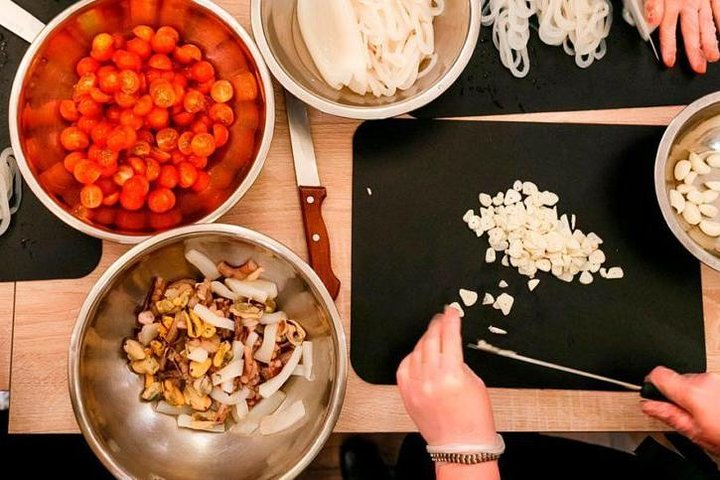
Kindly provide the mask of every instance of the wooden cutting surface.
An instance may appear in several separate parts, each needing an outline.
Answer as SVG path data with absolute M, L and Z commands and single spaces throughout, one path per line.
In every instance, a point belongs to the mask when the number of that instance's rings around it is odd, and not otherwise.
M 12 351 L 10 431 L 14 433 L 78 432 L 70 404 L 67 382 L 67 356 L 70 334 L 79 308 L 91 286 L 108 265 L 128 248 L 105 242 L 101 265 L 84 279 L 16 283 L 12 347 L 8 341 L 13 300 L 11 284 L 0 285 L 0 387 L 8 380 L 7 358 Z M 491 393 L 498 428 L 502 431 L 652 431 L 664 428 L 640 414 L 638 394 L 579 391 L 493 389 Z M 307 258 L 281 88 L 276 85 L 277 119 L 274 139 L 264 170 L 251 190 L 220 222 L 243 225 L 273 237 Z M 311 117 L 321 180 L 328 190 L 324 213 L 331 241 L 332 260 L 342 286 L 337 302 L 349 338 L 350 331 L 351 205 L 352 136 L 360 122 L 330 116 L 313 111 Z M 351 369 L 344 406 L 336 431 L 348 432 L 412 431 L 414 427 L 404 410 L 396 387 L 370 385 L 361 380 Z M 678 111 L 679 107 L 518 115 L 492 117 L 493 120 L 666 125 Z M 709 371 L 720 372 L 720 274 L 703 267 L 703 290 Z M 237 17 L 249 31 L 249 0 L 217 1 Z M 490 119 L 479 116 L 471 120 Z

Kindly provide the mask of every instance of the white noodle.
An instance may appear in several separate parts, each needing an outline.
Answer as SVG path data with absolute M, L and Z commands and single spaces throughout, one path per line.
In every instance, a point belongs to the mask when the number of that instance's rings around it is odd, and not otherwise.
M 21 177 L 11 148 L 7 148 L 0 153 L 0 237 L 9 229 L 11 217 L 18 210 L 22 197 L 22 190 Z

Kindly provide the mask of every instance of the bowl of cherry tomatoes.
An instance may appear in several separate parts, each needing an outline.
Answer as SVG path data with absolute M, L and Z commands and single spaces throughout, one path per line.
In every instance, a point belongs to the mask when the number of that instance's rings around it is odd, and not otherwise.
M 261 170 L 271 142 L 274 123 L 274 100 L 270 75 L 251 37 L 228 12 L 207 0 L 86 0 L 75 4 L 49 23 L 29 48 L 18 70 L 11 96 L 9 120 L 13 148 L 24 179 L 42 203 L 67 224 L 94 237 L 125 243 L 137 243 L 158 232 L 183 225 L 213 222 L 235 205 L 251 186 Z

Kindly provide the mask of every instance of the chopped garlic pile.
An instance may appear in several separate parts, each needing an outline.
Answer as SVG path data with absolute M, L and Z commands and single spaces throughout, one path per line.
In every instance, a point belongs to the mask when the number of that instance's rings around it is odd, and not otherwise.
M 669 200 L 671 205 L 675 210 L 689 225 L 698 227 L 701 232 L 710 237 L 720 237 L 720 222 L 714 221 L 720 210 L 713 204 L 720 196 L 720 181 L 702 181 L 702 177 L 709 175 L 715 169 L 720 169 L 720 154 L 711 151 L 699 154 L 691 152 L 687 160 L 681 160 L 676 163 L 673 170 L 674 179 L 679 183 L 669 193 Z M 705 188 L 701 190 L 694 184 L 697 179 L 700 179 Z
M 513 265 L 520 274 L 534 278 L 538 271 L 547 272 L 564 281 L 571 282 L 578 276 L 582 285 L 593 282 L 593 274 L 600 272 L 606 260 L 604 252 L 599 247 L 604 241 L 593 232 L 586 234 L 575 228 L 575 216 L 571 215 L 570 219 L 564 214 L 558 218 L 557 204 L 559 200 L 558 194 L 548 191 L 540 191 L 534 183 L 517 180 L 511 188 L 494 196 L 484 193 L 478 195 L 481 206 L 478 216 L 472 208 L 465 213 L 463 220 L 479 238 L 486 233 L 490 247 L 484 256 L 488 263 L 495 261 L 496 251 L 504 255 L 501 261 L 502 265 Z M 600 274 L 604 279 L 623 278 L 621 267 L 614 267 Z

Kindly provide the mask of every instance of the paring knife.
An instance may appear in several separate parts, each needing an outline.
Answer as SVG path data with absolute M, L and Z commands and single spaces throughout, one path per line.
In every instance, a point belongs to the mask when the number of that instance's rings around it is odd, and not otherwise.
M 326 190 L 320 182 L 306 105 L 285 90 L 285 96 L 292 150 L 303 218 L 307 246 L 311 265 L 324 283 L 333 299 L 337 298 L 341 283 L 332 270 L 329 239 L 326 226 L 322 216 L 322 204 L 326 196 Z
M 479 340 L 476 344 L 467 344 L 469 348 L 482 351 L 523 362 L 536 365 L 543 367 L 593 379 L 620 386 L 630 390 L 639 392 L 641 397 L 645 399 L 670 402 L 652 383 L 646 382 L 641 386 L 579 370 L 572 368 L 521 355 L 513 351 L 499 348 L 490 344 L 483 340 Z
M 650 44 L 655 57 L 657 61 L 661 61 L 653 40 L 651 36 L 652 31 L 647 22 L 644 15 L 644 0 L 623 0 L 624 5 L 623 12 L 623 19 L 629 24 L 636 27 L 642 39 Z

